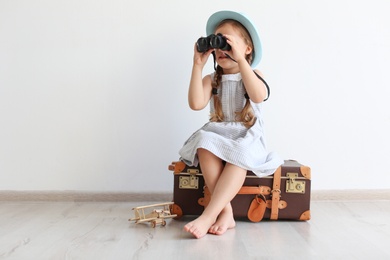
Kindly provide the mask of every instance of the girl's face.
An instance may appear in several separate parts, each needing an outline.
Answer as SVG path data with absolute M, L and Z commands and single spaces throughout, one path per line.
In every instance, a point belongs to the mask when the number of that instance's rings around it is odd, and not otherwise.
M 231 42 L 232 49 L 229 51 L 225 51 L 218 49 L 215 50 L 216 58 L 217 63 L 224 69 L 224 73 L 228 74 L 237 73 L 239 72 L 239 68 L 237 63 L 231 59 L 226 56 L 225 53 L 235 59 L 242 58 L 251 53 L 252 49 L 246 42 L 243 36 L 241 30 L 231 24 L 228 22 L 223 24 L 216 29 L 215 34 L 221 33 L 222 35 L 226 35 Z

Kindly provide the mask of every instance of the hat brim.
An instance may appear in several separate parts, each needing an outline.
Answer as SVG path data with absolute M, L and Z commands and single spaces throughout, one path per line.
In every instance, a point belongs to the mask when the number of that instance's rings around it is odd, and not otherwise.
M 258 65 L 261 59 L 262 55 L 262 48 L 260 38 L 257 30 L 253 23 L 246 15 L 239 13 L 231 11 L 220 11 L 211 15 L 207 21 L 206 30 L 207 35 L 213 34 L 217 26 L 224 20 L 228 19 L 235 20 L 242 24 L 246 28 L 250 35 L 254 46 L 252 57 L 252 62 L 251 67 L 254 68 Z

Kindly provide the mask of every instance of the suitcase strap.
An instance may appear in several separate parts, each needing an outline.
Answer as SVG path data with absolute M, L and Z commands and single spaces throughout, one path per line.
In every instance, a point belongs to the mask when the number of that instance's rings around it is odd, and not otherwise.
M 270 187 L 264 186 L 243 186 L 243 188 L 242 186 L 237 194 L 246 195 L 254 195 L 258 196 L 260 195 L 265 199 L 264 195 L 268 195 L 272 193 Z M 211 194 L 207 186 L 204 186 L 204 197 L 203 197 L 198 200 L 198 204 L 205 207 L 209 204 L 211 198 Z
M 270 219 L 272 220 L 276 220 L 278 219 L 279 207 L 279 203 L 281 195 L 281 165 L 275 172 L 273 176 L 273 188 L 271 192 L 272 194 L 272 202 Z
M 268 195 L 272 192 L 271 191 L 270 187 L 264 186 L 244 186 L 242 187 L 241 187 L 238 193 L 238 194 L 245 195 L 260 195 L 258 194 L 264 195 Z

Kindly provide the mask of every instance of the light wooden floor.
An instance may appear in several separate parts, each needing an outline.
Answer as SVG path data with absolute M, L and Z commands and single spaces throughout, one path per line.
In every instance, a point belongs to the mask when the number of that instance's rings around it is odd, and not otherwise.
M 225 259 L 390 259 L 390 202 L 379 201 L 313 201 L 311 206 L 312 220 L 305 222 L 275 222 L 265 221 L 260 223 L 238 222 L 236 229 L 228 231 L 224 236 L 209 235 L 199 240 L 194 239 L 182 230 L 183 225 L 190 219 L 179 220 L 168 220 L 167 226 L 152 228 L 146 224 L 135 224 L 127 219 L 133 216 L 132 207 L 144 205 L 162 201 L 132 202 L 52 202 L 0 201 L 0 259 L 84 259 L 148 259 Z

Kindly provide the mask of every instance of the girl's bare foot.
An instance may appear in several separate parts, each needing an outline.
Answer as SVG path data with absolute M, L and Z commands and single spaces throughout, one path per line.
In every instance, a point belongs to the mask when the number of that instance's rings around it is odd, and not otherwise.
M 191 233 L 194 237 L 199 238 L 200 238 L 206 235 L 211 226 L 215 221 L 215 219 L 210 219 L 202 215 L 195 219 L 194 221 L 190 222 L 184 226 L 184 230 L 187 232 Z
M 226 210 L 225 208 L 220 214 L 216 222 L 209 228 L 208 232 L 212 234 L 221 235 L 225 233 L 228 229 L 230 229 L 234 228 L 236 224 L 233 216 L 233 212 L 230 210 Z

